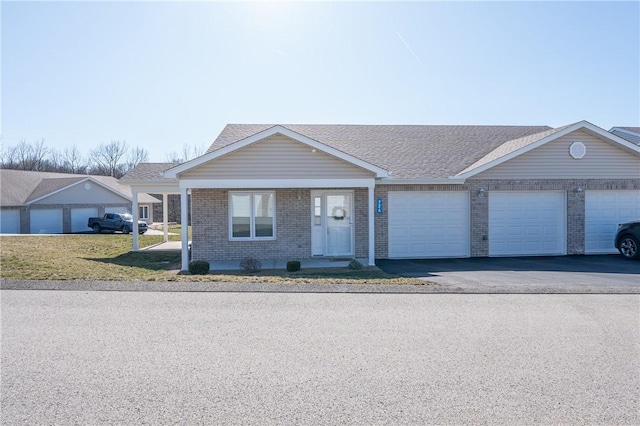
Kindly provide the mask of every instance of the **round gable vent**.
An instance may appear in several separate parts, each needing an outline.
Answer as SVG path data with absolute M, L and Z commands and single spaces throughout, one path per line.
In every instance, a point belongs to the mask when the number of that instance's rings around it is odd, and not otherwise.
M 586 146 L 581 142 L 575 142 L 571 144 L 569 151 L 572 158 L 577 159 L 582 159 L 586 154 Z
M 91 185 L 89 183 L 85 183 L 84 188 L 86 189 L 84 190 L 89 190 L 91 189 Z

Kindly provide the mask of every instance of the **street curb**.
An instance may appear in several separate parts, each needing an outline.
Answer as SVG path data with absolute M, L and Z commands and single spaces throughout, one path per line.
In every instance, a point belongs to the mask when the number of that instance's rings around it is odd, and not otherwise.
M 218 293 L 222 292 L 255 293 L 345 293 L 394 294 L 628 294 L 640 294 L 640 287 L 606 286 L 599 287 L 593 286 L 531 285 L 500 287 L 464 287 L 441 285 L 395 285 L 373 284 L 333 284 L 287 283 L 189 282 L 173 281 L 162 282 L 144 281 L 96 281 L 74 280 L 24 280 L 2 279 L 0 285 L 1 290 L 48 290 L 71 291 L 111 291 L 134 292 L 207 292 Z

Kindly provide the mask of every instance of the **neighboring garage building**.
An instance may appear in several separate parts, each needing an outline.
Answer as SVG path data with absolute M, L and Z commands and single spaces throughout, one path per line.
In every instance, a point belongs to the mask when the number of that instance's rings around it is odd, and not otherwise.
M 30 234 L 47 234 L 89 232 L 87 225 L 88 218 L 101 216 L 107 212 L 126 213 L 131 212 L 132 194 L 129 186 L 121 184 L 113 177 L 26 171 L 0 169 L 0 223 L 1 233 Z M 151 223 L 152 219 L 152 206 L 160 201 L 146 194 L 139 194 L 140 205 L 138 215 Z
M 379 126 L 333 125 L 227 125 L 204 156 L 179 165 L 166 165 L 161 173 L 148 173 L 149 166 L 141 165 L 122 179 L 140 192 L 163 184 L 165 192 L 182 194 L 182 209 L 186 211 L 186 193 L 191 192 L 193 259 L 229 261 L 251 256 L 261 259 L 296 259 L 314 257 L 357 257 L 373 264 L 375 258 L 420 258 L 589 254 L 614 252 L 613 239 L 618 223 L 640 219 L 640 146 L 584 121 L 557 128 L 542 126 Z M 183 269 L 187 258 L 186 232 L 183 236 Z

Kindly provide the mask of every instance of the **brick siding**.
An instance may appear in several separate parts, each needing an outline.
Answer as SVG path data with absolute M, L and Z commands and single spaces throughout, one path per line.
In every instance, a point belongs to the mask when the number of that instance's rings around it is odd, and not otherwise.
M 192 207 L 194 211 L 193 225 L 192 258 L 211 261 L 220 260 L 230 261 L 251 257 L 262 259 L 298 259 L 311 257 L 311 189 L 276 189 L 276 239 L 267 241 L 229 241 L 228 204 L 228 191 L 217 189 L 193 189 L 192 194 Z M 570 180 L 468 180 L 464 185 L 380 185 L 375 188 L 375 199 L 382 199 L 384 208 L 381 214 L 375 213 L 375 258 L 388 258 L 388 193 L 396 191 L 464 191 L 470 193 L 470 257 L 487 257 L 489 252 L 488 230 L 489 195 L 490 191 L 565 191 L 567 211 L 567 254 L 584 254 L 585 225 L 585 190 L 640 190 L 640 179 L 619 180 L 587 179 Z M 368 257 L 368 193 L 366 188 L 354 189 L 355 217 L 355 257 L 362 258 Z M 583 192 L 576 192 L 576 188 L 582 188 Z

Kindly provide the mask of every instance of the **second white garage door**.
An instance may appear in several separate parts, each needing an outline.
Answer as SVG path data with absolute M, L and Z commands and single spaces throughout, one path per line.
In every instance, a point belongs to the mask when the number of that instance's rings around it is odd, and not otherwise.
M 559 255 L 566 254 L 566 192 L 534 192 L 490 192 L 489 197 L 489 256 L 552 255 Z
M 389 258 L 395 258 L 469 257 L 469 194 L 465 192 L 390 192 L 388 198 Z
M 63 232 L 63 222 L 62 209 L 32 209 L 30 212 L 30 234 L 57 234 Z
M 640 191 L 626 190 L 628 191 L 586 191 L 585 196 L 585 252 L 589 254 L 606 253 L 618 253 L 613 244 L 618 224 L 635 220 L 640 220 Z
M 71 211 L 71 232 L 88 232 L 92 230 L 87 225 L 89 217 L 98 217 L 98 208 L 72 208 Z

